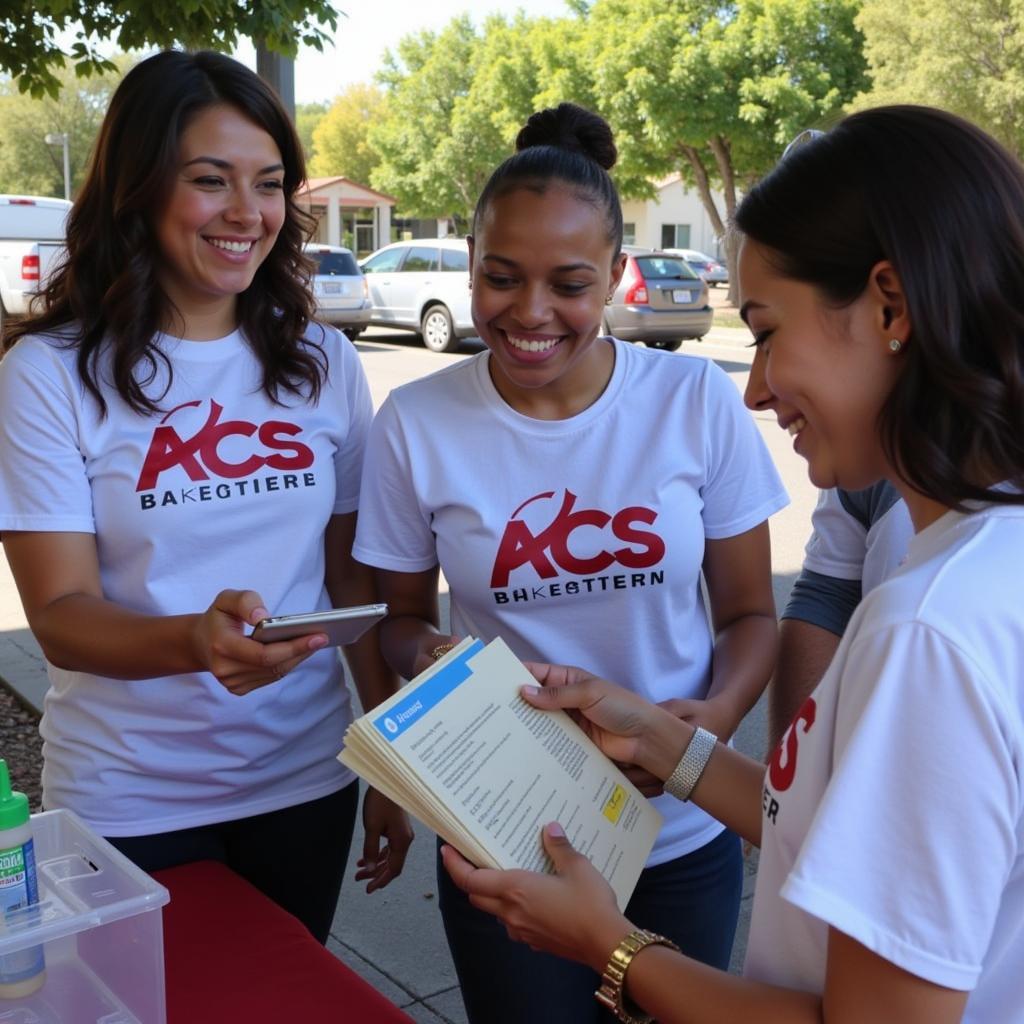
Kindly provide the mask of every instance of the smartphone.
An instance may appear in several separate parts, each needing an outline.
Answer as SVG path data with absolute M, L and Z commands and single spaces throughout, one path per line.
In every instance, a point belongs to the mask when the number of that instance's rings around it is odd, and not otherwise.
M 263 619 L 255 628 L 251 635 L 252 639 L 265 643 L 291 639 L 303 636 L 322 633 L 327 635 L 331 646 L 346 645 L 358 639 L 363 633 L 387 614 L 388 608 L 385 603 L 351 607 L 327 609 L 315 612 L 271 617 Z

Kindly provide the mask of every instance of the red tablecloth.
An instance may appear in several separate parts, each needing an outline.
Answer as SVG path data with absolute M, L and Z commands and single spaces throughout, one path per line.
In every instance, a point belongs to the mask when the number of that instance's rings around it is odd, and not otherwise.
M 171 902 L 163 908 L 168 1024 L 354 1024 L 414 1024 L 407 1016 L 317 942 L 300 922 L 222 864 L 203 861 L 154 873 L 154 877 L 171 892 Z

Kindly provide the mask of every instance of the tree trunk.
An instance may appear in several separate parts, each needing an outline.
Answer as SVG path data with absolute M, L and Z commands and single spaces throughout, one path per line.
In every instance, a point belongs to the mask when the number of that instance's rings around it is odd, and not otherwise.
M 723 240 L 725 247 L 729 278 L 728 287 L 728 299 L 731 306 L 738 305 L 738 283 L 737 268 L 739 240 L 733 226 L 733 220 L 737 206 L 735 176 L 732 164 L 730 146 L 728 140 L 721 136 L 714 136 L 708 144 L 714 156 L 723 187 L 723 197 L 726 208 L 727 222 Z
M 717 237 L 724 243 L 729 276 L 728 297 L 730 304 L 736 305 L 738 296 L 736 270 L 738 243 L 732 231 L 728 229 L 715 203 L 710 186 L 709 175 L 698 150 L 691 146 L 682 146 L 679 151 L 688 161 L 693 172 L 699 196 Z M 722 174 L 723 181 L 728 183 L 723 192 L 729 222 L 735 209 L 735 190 L 734 175 L 726 143 L 724 149 L 727 174 Z M 719 155 L 715 152 L 716 163 Z M 721 174 L 721 162 L 719 168 Z

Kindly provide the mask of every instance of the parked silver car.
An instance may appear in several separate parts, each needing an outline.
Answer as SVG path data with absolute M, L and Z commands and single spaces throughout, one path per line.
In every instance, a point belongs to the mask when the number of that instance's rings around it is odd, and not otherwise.
M 316 269 L 312 282 L 317 318 L 340 328 L 353 340 L 370 323 L 371 305 L 367 283 L 352 252 L 347 248 L 308 242 L 304 247 L 304 253 L 314 261 Z
M 361 265 L 367 281 L 372 302 L 371 324 L 412 330 L 420 333 L 426 347 L 437 352 L 455 352 L 461 338 L 475 336 L 470 310 L 468 246 L 464 238 L 412 239 L 389 244 L 363 260 Z
M 708 302 L 708 286 L 681 257 L 665 252 L 624 245 L 623 251 L 627 253 L 627 264 L 622 278 L 604 315 L 603 332 L 627 341 L 642 342 L 650 346 L 673 351 L 679 348 L 683 340 L 700 338 L 710 330 L 714 313 Z
M 668 248 L 663 251 L 680 256 L 687 261 L 691 268 L 711 286 L 728 283 L 728 271 L 726 266 L 719 260 L 700 251 L 689 249 Z

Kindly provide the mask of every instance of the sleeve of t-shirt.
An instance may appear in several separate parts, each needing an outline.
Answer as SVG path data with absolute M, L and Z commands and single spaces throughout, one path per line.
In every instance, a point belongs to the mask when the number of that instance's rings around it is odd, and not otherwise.
M 91 489 L 78 438 L 78 404 L 59 360 L 44 342 L 28 338 L 19 342 L 0 362 L 0 531 L 95 532 Z
M 372 400 L 366 376 L 355 348 L 346 337 L 336 331 L 340 365 L 333 372 L 341 372 L 348 422 L 348 430 L 340 442 L 334 457 L 336 489 L 333 511 L 336 515 L 351 512 L 359 508 L 360 483 L 369 431 L 373 416 Z
M 847 580 L 819 574 L 804 568 L 795 581 L 781 618 L 803 621 L 842 636 L 862 596 L 860 580 Z
M 812 534 L 805 548 L 804 568 L 823 575 L 845 580 L 861 580 L 867 547 L 867 529 L 844 508 L 837 491 L 833 488 L 821 491 L 812 518 Z
M 415 472 L 395 399 L 392 394 L 381 406 L 371 426 L 360 495 L 360 512 L 352 554 L 363 563 L 386 570 L 400 572 L 418 572 L 434 567 L 438 561 L 430 516 L 423 511 L 416 486 Z
M 782 894 L 784 898 L 910 973 L 951 989 L 968 990 L 976 985 L 1016 853 L 1016 811 L 1022 798 L 1015 765 L 1021 753 L 1013 738 L 1012 714 L 977 664 L 949 640 L 922 623 L 907 623 L 855 640 L 844 670 L 836 715 L 832 776 Z
M 702 489 L 704 530 L 708 539 L 722 539 L 738 535 L 758 525 L 789 503 L 788 496 L 757 427 L 734 385 L 725 372 L 708 360 L 705 378 L 703 421 L 706 433 L 707 475 Z

